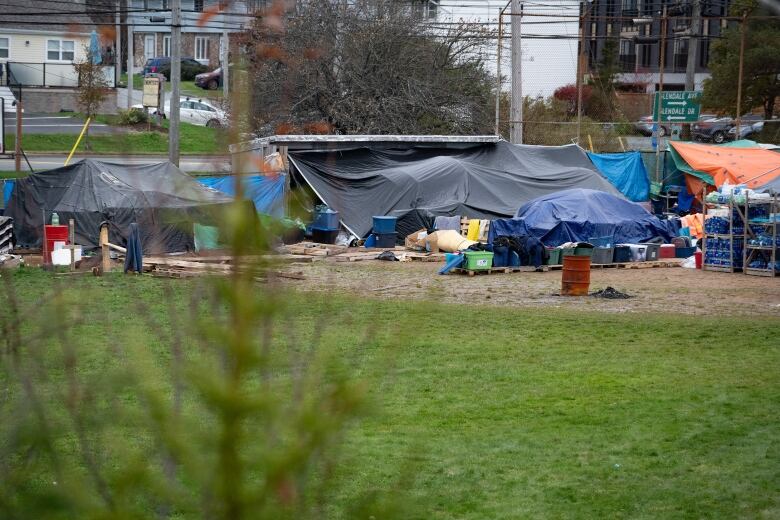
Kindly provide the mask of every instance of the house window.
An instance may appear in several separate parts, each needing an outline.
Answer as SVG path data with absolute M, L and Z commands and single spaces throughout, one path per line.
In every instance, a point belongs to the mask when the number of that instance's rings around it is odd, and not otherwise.
M 163 39 L 163 53 L 162 55 L 166 57 L 171 57 L 170 48 L 171 37 L 169 36 L 164 36 Z
M 75 48 L 75 43 L 71 40 L 47 40 L 47 60 L 54 61 L 73 61 L 75 56 L 74 50 Z
M 9 42 L 10 44 L 9 38 L 5 37 L 0 37 L 0 58 L 9 58 Z
M 204 8 L 204 1 L 202 0 L 194 0 L 194 11 L 197 12 L 202 12 Z
M 209 39 L 204 37 L 195 37 L 195 60 L 209 60 Z

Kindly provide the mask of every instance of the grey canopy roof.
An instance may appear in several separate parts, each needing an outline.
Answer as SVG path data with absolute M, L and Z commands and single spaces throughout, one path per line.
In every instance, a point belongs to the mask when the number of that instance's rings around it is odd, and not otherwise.
M 557 147 L 516 145 L 503 141 L 493 144 L 479 144 L 463 150 L 423 147 L 383 150 L 364 148 L 335 151 L 307 151 L 291 152 L 290 157 L 296 171 L 324 202 L 340 212 L 343 225 L 358 236 L 365 236 L 371 231 L 373 215 L 387 215 L 399 217 L 398 230 L 403 236 L 429 224 L 432 218 L 439 215 L 457 215 L 480 218 L 512 217 L 520 206 L 536 197 L 572 188 L 588 188 L 623 197 L 595 168 L 582 149 L 575 145 Z

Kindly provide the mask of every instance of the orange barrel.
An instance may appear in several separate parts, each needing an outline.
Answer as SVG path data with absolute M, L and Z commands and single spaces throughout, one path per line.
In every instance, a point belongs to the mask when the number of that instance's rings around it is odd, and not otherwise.
M 562 283 L 561 295 L 568 296 L 577 296 L 588 295 L 590 280 L 590 266 L 591 260 L 590 256 L 571 256 L 567 255 L 563 257 Z

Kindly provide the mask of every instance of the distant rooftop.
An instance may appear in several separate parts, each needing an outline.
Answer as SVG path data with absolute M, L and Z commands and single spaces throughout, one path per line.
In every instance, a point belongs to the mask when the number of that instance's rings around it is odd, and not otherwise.
M 237 153 L 260 149 L 270 146 L 286 146 L 291 150 L 342 148 L 346 146 L 368 144 L 375 145 L 414 144 L 430 144 L 457 147 L 461 145 L 497 143 L 501 140 L 501 136 L 491 135 L 459 136 L 450 135 L 275 135 L 234 144 L 229 147 L 230 153 Z

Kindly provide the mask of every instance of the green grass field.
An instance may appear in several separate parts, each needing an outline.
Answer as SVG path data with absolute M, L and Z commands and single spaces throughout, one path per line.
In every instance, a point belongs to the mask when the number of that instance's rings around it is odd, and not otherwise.
M 222 89 L 212 90 L 203 89 L 195 85 L 194 80 L 190 81 L 181 81 L 180 86 L 182 95 L 203 98 L 218 99 L 222 98 Z M 134 74 L 133 88 L 137 90 L 143 90 L 143 77 L 139 74 Z M 120 78 L 120 85 L 127 85 L 127 73 L 123 73 Z M 171 89 L 171 83 L 166 81 L 165 86 L 168 93 Z
M 342 483 L 327 517 L 338 518 L 363 488 L 392 486 L 403 467 L 414 475 L 408 493 L 420 509 L 419 518 L 462 519 L 511 518 L 779 518 L 780 514 L 780 352 L 779 319 L 711 318 L 657 314 L 641 315 L 597 314 L 545 309 L 512 309 L 385 300 L 357 300 L 345 295 L 290 295 L 286 298 L 289 314 L 284 326 L 294 327 L 301 344 L 311 337 L 314 322 L 326 318 L 322 342 L 354 366 L 354 375 L 368 384 L 374 411 L 348 431 L 344 449 L 350 461 L 337 467 L 336 478 Z M 84 379 L 117 368 L 121 362 L 111 345 L 133 334 L 160 366 L 169 358 L 155 333 L 138 314 L 136 300 L 165 325 L 168 306 L 184 306 L 197 282 L 120 276 L 69 278 L 29 269 L 12 274 L 24 308 L 29 310 L 23 329 L 30 335 L 54 285 L 61 286 L 66 297 L 78 303 L 73 336 L 78 338 L 79 376 Z M 56 392 L 63 376 L 54 367 L 46 393 Z M 143 444 L 140 432 L 123 431 L 119 437 Z M 52 367 L 58 349 L 51 349 L 44 364 Z M 365 342 L 366 329 L 374 339 Z M 196 345 L 186 345 L 192 356 Z
M 127 132 L 114 135 L 94 135 L 84 138 L 79 146 L 78 152 L 122 154 L 151 154 L 168 153 L 168 135 L 160 132 Z M 180 149 L 182 154 L 217 154 L 226 152 L 225 140 L 221 136 L 221 130 L 182 123 L 180 127 Z M 24 134 L 23 139 L 23 149 L 29 153 L 48 152 L 69 153 L 76 142 L 78 136 L 73 134 Z M 6 135 L 6 149 L 14 150 L 14 135 Z M 167 126 L 167 120 L 162 123 Z

